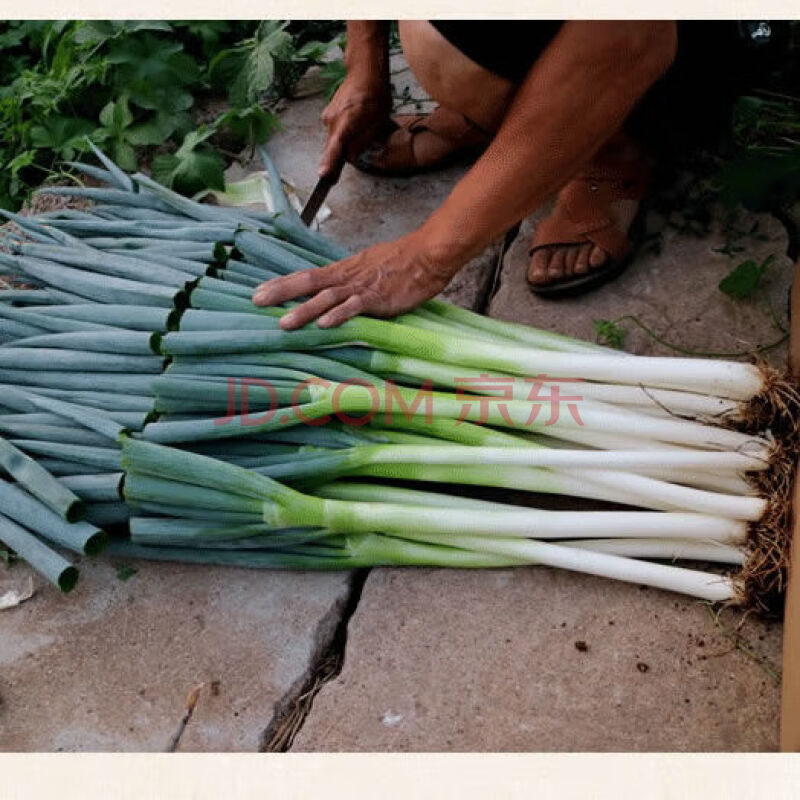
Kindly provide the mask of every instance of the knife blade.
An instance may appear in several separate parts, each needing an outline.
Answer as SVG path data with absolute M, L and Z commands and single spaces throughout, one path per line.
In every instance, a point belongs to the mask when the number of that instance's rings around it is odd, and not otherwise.
M 329 176 L 323 176 L 318 181 L 314 189 L 300 215 L 304 224 L 310 226 L 327 196 L 330 190 L 336 182 L 336 179 Z

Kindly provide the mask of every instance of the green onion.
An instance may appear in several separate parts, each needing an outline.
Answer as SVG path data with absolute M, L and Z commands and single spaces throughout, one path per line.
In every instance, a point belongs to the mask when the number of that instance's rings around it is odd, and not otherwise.
M 37 324 L 44 326 L 39 320 L 43 318 L 54 322 L 58 320 L 71 321 L 78 323 L 96 323 L 93 328 L 111 327 L 151 333 L 157 331 L 167 331 L 170 310 L 147 306 L 118 305 L 108 304 L 74 304 L 45 306 L 27 309 L 30 314 L 36 314 Z M 87 328 L 77 328 L 73 330 L 86 330 Z M 0 306 L 0 315 L 5 312 Z
M 115 502 L 122 498 L 121 489 L 123 474 L 119 473 L 109 473 L 65 476 L 60 479 L 60 483 L 72 491 L 85 501 L 98 502 Z
M 23 255 L 73 266 L 80 269 L 145 283 L 152 283 L 181 289 L 188 282 L 197 277 L 191 273 L 180 271 L 160 264 L 156 266 L 142 259 L 123 256 L 105 254 L 98 251 L 78 250 L 74 248 L 28 244 L 21 248 Z
M 5 515 L 39 535 L 74 552 L 90 555 L 96 554 L 105 546 L 107 539 L 106 534 L 88 523 L 81 521 L 71 523 L 65 520 L 45 505 L 17 487 L 0 479 L 0 507 Z
M 57 289 L 63 289 L 78 295 L 101 302 L 116 303 L 128 303 L 164 307 L 171 307 L 175 294 L 175 289 L 106 275 L 102 276 L 42 260 L 24 256 L 15 258 L 16 265 L 27 275 L 40 280 Z
M 0 514 L 0 540 L 14 551 L 37 571 L 45 577 L 63 592 L 68 594 L 74 587 L 78 578 L 78 571 L 72 564 L 38 540 L 33 534 L 21 527 L 5 516 Z
M 67 521 L 74 522 L 82 518 L 85 512 L 84 504 L 76 495 L 44 469 L 33 459 L 9 442 L 0 437 L 0 468 L 35 497 Z

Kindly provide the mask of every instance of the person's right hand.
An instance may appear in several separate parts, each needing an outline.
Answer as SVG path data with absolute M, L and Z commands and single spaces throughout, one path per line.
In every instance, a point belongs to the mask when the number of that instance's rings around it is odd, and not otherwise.
M 319 175 L 336 180 L 345 161 L 352 161 L 377 137 L 384 132 L 389 121 L 392 103 L 389 83 L 365 81 L 356 76 L 347 76 L 322 114 L 322 121 L 328 130 L 328 137 L 319 167 Z

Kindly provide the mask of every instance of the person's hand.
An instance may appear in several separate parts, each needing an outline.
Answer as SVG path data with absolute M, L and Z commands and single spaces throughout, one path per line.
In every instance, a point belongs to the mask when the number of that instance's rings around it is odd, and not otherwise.
M 295 329 L 317 319 L 317 326 L 324 328 L 336 326 L 359 314 L 388 318 L 409 311 L 439 293 L 462 265 L 455 263 L 444 264 L 433 260 L 425 246 L 424 237 L 418 231 L 393 241 L 379 244 L 353 256 L 327 266 L 309 269 L 273 279 L 255 288 L 253 302 L 260 306 L 276 305 L 301 296 L 310 296 L 305 302 L 293 308 L 280 319 L 280 326 L 285 329 Z
M 372 142 L 384 132 L 388 126 L 392 104 L 389 84 L 379 78 L 366 77 L 356 74 L 346 78 L 323 113 L 321 118 L 328 132 L 328 136 L 319 167 L 319 175 L 336 180 L 344 162 L 353 160 Z

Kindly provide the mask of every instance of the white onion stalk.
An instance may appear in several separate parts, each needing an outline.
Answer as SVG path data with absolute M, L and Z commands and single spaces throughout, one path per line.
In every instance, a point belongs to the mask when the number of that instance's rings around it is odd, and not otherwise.
M 466 454 L 463 446 L 442 444 L 434 446 L 417 445 L 375 446 L 370 463 L 406 463 L 418 461 L 431 464 L 463 464 L 466 456 L 470 461 L 486 465 L 496 465 L 605 470 L 676 469 L 718 470 L 742 473 L 767 469 L 768 461 L 763 458 L 730 451 L 705 451 L 669 450 L 663 452 L 559 450 L 542 448 L 484 447 L 472 448 Z
M 628 472 L 619 472 L 618 466 L 630 469 L 658 465 L 660 454 L 654 453 L 551 450 L 528 447 L 466 447 L 459 445 L 402 445 L 361 446 L 337 453 L 343 468 L 355 473 L 405 479 L 436 480 L 497 485 L 506 467 L 534 467 L 511 471 L 505 486 L 534 491 L 548 491 L 666 510 L 685 510 L 754 521 L 760 519 L 767 507 L 766 500 L 752 496 L 732 496 L 684 486 Z M 666 453 L 663 458 L 677 468 L 682 464 L 708 469 L 765 469 L 765 462 L 735 453 Z M 437 472 L 434 467 L 452 467 Z M 391 468 L 381 470 L 369 469 L 380 466 Z
M 566 539 L 557 541 L 560 545 L 588 549 L 633 558 L 649 558 L 675 560 L 686 559 L 715 562 L 742 566 L 745 562 L 748 554 L 743 547 L 711 540 L 675 538 L 665 539 L 640 538 Z M 404 488 L 386 484 L 352 483 L 345 481 L 338 481 L 318 488 L 314 494 L 329 499 L 357 501 L 376 501 L 444 508 L 464 507 L 485 510 L 502 510 L 503 504 L 497 502 Z
M 666 539 L 591 539 L 587 540 L 562 540 L 558 542 L 561 546 L 576 547 L 631 558 L 642 558 L 666 560 L 687 560 L 706 561 L 741 566 L 745 564 L 748 554 L 743 548 L 717 542 L 707 542 L 696 540 Z
M 740 407 L 738 402 L 725 398 L 684 391 L 650 388 L 640 385 L 628 385 L 582 381 L 569 386 L 568 394 L 580 395 L 583 400 L 593 400 L 636 411 L 655 410 L 671 415 L 717 418 L 736 414 Z M 403 377 L 408 382 L 432 381 L 438 386 L 454 389 L 467 378 L 480 378 L 480 372 L 424 359 L 378 350 L 359 348 L 339 348 L 330 352 L 332 356 L 366 371 L 385 378 Z M 511 390 L 511 398 L 519 400 L 527 400 L 531 392 L 531 383 L 511 374 L 493 370 L 489 378 L 503 381 Z M 545 377 L 542 390 L 545 395 L 552 391 L 552 384 L 559 384 L 559 380 Z M 482 393 L 476 387 L 475 393 Z
M 266 501 L 263 510 L 264 522 L 278 528 L 301 526 L 325 527 L 336 533 L 379 531 L 400 536 L 409 529 L 427 533 L 457 530 L 467 534 L 524 537 L 533 536 L 543 539 L 573 537 L 588 538 L 637 537 L 662 538 L 668 537 L 709 539 L 726 542 L 745 542 L 747 530 L 745 521 L 686 512 L 587 511 L 567 512 L 545 511 L 511 506 L 501 511 L 473 511 L 452 508 L 445 517 L 438 510 L 383 503 L 350 503 L 343 501 L 327 500 L 311 503 L 311 498 L 301 496 L 292 502 L 276 504 Z
M 466 534 L 435 535 L 413 532 L 405 533 L 405 537 L 414 541 L 442 543 L 482 553 L 526 559 L 538 564 L 669 590 L 712 602 L 736 603 L 740 600 L 741 592 L 736 580 L 722 575 L 643 561 L 583 548 L 529 539 L 512 539 L 493 536 L 470 535 Z

